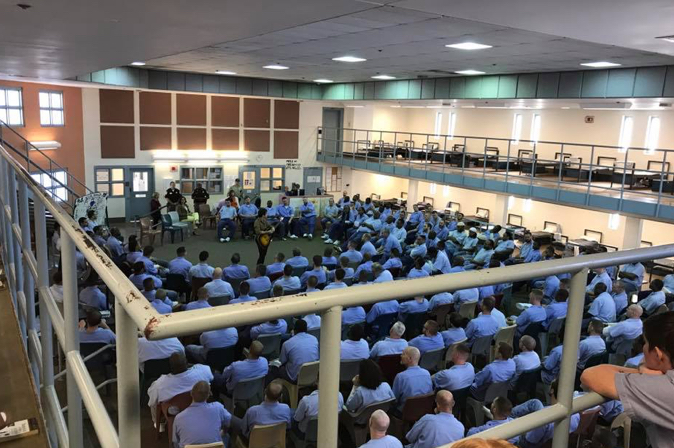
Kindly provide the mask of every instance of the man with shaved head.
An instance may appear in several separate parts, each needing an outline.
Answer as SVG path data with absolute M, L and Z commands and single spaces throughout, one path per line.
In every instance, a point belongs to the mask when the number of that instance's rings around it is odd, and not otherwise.
M 440 390 L 437 394 L 435 398 L 436 405 L 435 414 L 427 414 L 414 424 L 411 430 L 407 433 L 406 438 L 410 443 L 409 448 L 433 448 L 447 444 L 463 438 L 464 434 L 464 425 L 456 419 L 452 413 L 452 409 L 454 405 L 454 399 L 452 393 L 446 390 Z
M 257 425 L 270 425 L 285 422 L 290 429 L 293 412 L 288 405 L 278 402 L 282 394 L 282 387 L 280 383 L 276 382 L 271 382 L 265 390 L 265 397 L 264 402 L 259 405 L 253 406 L 248 409 L 242 421 L 234 417 L 232 427 L 236 426 L 247 438 L 252 428 Z
M 230 283 L 224 280 L 223 279 L 223 272 L 222 268 L 218 267 L 213 271 L 212 280 L 204 285 L 204 287 L 207 291 L 209 297 L 216 297 L 229 295 L 231 299 L 235 297 L 234 291 Z
M 208 301 L 209 297 L 209 293 L 206 287 L 202 287 L 197 290 L 197 300 L 186 304 L 184 309 L 187 311 L 211 307 Z
M 401 442 L 393 436 L 385 434 L 387 431 L 390 424 L 390 417 L 382 410 L 375 410 L 372 414 L 369 420 L 370 441 L 360 447 L 361 448 L 402 448 L 403 446 Z
M 222 429 L 230 425 L 231 415 L 220 402 L 206 403 L 211 394 L 210 387 L 206 381 L 199 381 L 192 387 L 191 394 L 193 400 L 191 405 L 176 416 L 174 421 L 172 438 L 174 445 L 179 448 L 183 448 L 188 445 L 208 444 L 222 441 Z
M 224 382 L 226 386 L 226 394 L 231 395 L 238 383 L 245 380 L 267 375 L 268 371 L 268 361 L 263 357 L 261 357 L 264 347 L 262 343 L 258 341 L 253 341 L 250 346 L 248 355 L 246 359 L 242 361 L 237 361 L 226 367 L 221 376 L 217 380 L 222 391 L 220 382 Z
M 394 380 L 392 389 L 398 404 L 397 409 L 401 412 L 407 398 L 426 394 L 432 392 L 433 388 L 430 373 L 426 370 L 418 366 L 421 355 L 419 349 L 413 346 L 409 346 L 403 350 L 401 357 L 401 362 L 406 368 L 406 370 L 398 374 Z
M 641 305 L 633 304 L 627 308 L 626 315 L 627 319 L 620 322 L 615 325 L 606 327 L 603 331 L 604 335 L 608 337 L 608 346 L 615 350 L 620 343 L 626 340 L 633 340 L 640 336 L 643 332 L 643 323 L 641 319 L 643 312 Z

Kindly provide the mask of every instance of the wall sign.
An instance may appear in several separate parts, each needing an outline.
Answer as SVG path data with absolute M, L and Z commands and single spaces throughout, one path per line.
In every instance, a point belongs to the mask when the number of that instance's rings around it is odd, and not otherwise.
M 289 170 L 298 170 L 302 169 L 301 163 L 296 159 L 287 159 L 286 162 L 286 169 Z

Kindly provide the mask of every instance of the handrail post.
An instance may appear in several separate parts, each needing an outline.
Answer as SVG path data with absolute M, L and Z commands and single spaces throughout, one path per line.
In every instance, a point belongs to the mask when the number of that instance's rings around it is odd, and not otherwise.
M 557 397 L 559 403 L 567 409 L 567 417 L 556 423 L 554 429 L 553 448 L 566 448 L 568 444 L 570 419 L 572 414 L 571 409 L 573 398 L 580 335 L 584 308 L 585 294 L 585 289 L 587 282 L 588 269 L 584 268 L 572 275 L 570 286 L 570 294 L 564 334 L 563 351 L 559 379 L 559 385 Z
M 321 313 L 321 325 L 319 379 L 319 387 L 320 393 L 318 423 L 318 439 L 322 448 L 338 448 L 338 401 L 340 374 L 340 351 L 342 306 L 335 306 Z
M 117 344 L 124 349 L 117 351 L 117 381 L 119 417 L 118 422 L 120 447 L 129 448 L 140 448 L 141 444 L 140 427 L 140 399 L 138 369 L 139 365 L 137 353 L 138 347 L 137 327 L 117 298 L 116 311 Z
M 35 322 L 35 295 L 34 280 L 28 262 L 26 255 L 32 253 L 31 240 L 31 229 L 29 215 L 29 203 L 26 183 L 22 179 L 17 179 L 18 185 L 18 194 L 21 232 L 22 236 L 22 250 L 24 255 L 22 258 L 23 286 L 26 308 L 26 326 L 28 335 L 36 329 Z M 30 362 L 36 386 L 39 386 L 40 371 L 36 356 L 28 356 Z M 30 352 L 32 347 L 30 343 L 27 344 L 27 351 Z
M 45 288 L 49 286 L 48 271 L 48 261 L 47 238 L 45 214 L 45 208 L 43 203 L 39 200 L 34 200 L 35 243 L 37 255 L 36 259 L 38 272 L 37 285 L 38 288 Z M 40 335 L 42 354 L 41 382 L 43 389 L 54 385 L 53 354 L 53 346 L 52 325 L 45 301 L 43 296 L 40 294 L 40 325 L 41 335 Z
M 77 275 L 75 258 L 76 254 L 75 244 L 67 232 L 63 232 L 61 239 L 61 257 L 64 303 L 65 351 L 66 356 L 70 351 L 79 351 L 78 316 L 78 296 Z M 72 369 L 68 367 L 66 376 L 67 382 L 68 428 L 70 448 L 83 448 L 82 413 L 82 398 Z
M 13 224 L 19 224 L 17 189 L 17 181 L 13 168 L 8 168 L 8 202 L 10 207 L 11 217 L 9 230 L 13 248 L 14 278 L 15 282 L 14 286 L 15 290 L 16 309 L 22 335 L 22 339 L 27 353 L 28 351 L 28 345 L 26 323 L 21 312 L 21 307 L 19 304 L 19 298 L 24 292 L 24 286 L 23 282 L 24 276 L 21 247 L 20 247 L 18 239 L 14 233 Z

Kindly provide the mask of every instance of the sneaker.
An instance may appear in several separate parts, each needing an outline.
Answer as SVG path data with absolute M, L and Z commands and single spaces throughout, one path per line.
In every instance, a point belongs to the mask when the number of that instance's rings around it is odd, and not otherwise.
M 226 239 L 225 238 L 221 238 L 219 239 L 220 243 L 225 243 L 226 241 Z
M 296 239 L 298 238 L 297 236 L 293 234 L 294 235 L 290 235 L 291 240 L 292 239 Z
M 306 234 L 305 232 L 303 235 L 303 238 L 307 238 L 308 236 L 307 232 Z
M 311 241 L 313 238 L 313 234 L 308 234 L 308 239 Z
M 321 237 L 321 239 L 325 240 L 329 238 L 328 235 L 329 234 L 323 234 Z
M 323 242 L 326 244 L 333 244 L 333 241 L 332 240 L 328 238 L 328 239 Z
M 282 241 L 287 241 L 287 238 L 286 237 L 282 237 Z
M 340 244 L 341 244 L 339 240 L 336 240 L 332 243 L 336 246 L 340 246 Z
M 226 237 L 228 238 L 225 238 L 225 242 L 230 242 L 231 238 L 230 240 L 230 237 Z
M 177 307 L 180 303 L 177 301 L 172 301 L 172 306 L 173 308 Z

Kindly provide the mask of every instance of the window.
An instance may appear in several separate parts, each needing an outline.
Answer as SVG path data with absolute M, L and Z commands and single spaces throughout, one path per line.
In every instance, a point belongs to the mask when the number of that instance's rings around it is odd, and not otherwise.
M 24 125 L 23 117 L 22 94 L 22 90 L 19 88 L 0 87 L 0 121 L 2 121 L 9 125 L 20 126 Z
M 53 197 L 64 202 L 68 200 L 68 194 L 67 189 L 63 186 L 67 186 L 67 175 L 66 171 L 61 170 L 57 171 L 52 171 L 51 174 L 47 173 L 37 173 L 31 174 L 32 178 L 46 189 L 48 194 Z
M 284 182 L 284 167 L 260 167 L 260 191 L 262 192 L 275 191 L 273 190 L 279 191 L 283 190 Z
M 456 125 L 456 113 L 452 112 L 449 113 L 448 126 L 448 130 L 449 138 L 454 138 L 455 129 Z
M 623 116 L 621 126 L 619 138 L 619 142 L 620 152 L 626 152 L 631 144 L 633 129 L 633 117 L 629 116 Z
M 342 189 L 342 166 L 336 166 L 332 167 L 330 166 L 325 168 L 325 177 L 324 175 L 326 192 L 340 192 Z
M 512 140 L 514 140 L 514 143 L 519 143 L 520 137 L 521 139 L 522 123 L 522 115 L 520 114 L 515 114 L 513 119 Z
M 110 167 L 103 168 L 95 168 L 95 192 L 108 193 L 108 197 L 124 197 L 124 168 Z
M 443 112 L 437 111 L 435 115 L 434 134 L 437 139 L 440 136 L 442 123 L 442 113 Z
M 196 183 L 201 183 L 203 188 L 205 188 L 209 194 L 223 194 L 223 167 L 181 167 L 180 174 L 180 190 L 183 195 L 187 195 L 192 193 L 196 187 Z
M 436 194 L 437 190 L 437 184 L 435 183 L 431 183 L 429 188 L 430 194 Z
M 63 93 L 59 91 L 40 91 L 39 95 L 40 117 L 40 122 L 43 127 L 52 126 L 64 126 L 64 112 Z
M 657 149 L 658 144 L 660 128 L 660 117 L 654 116 L 650 116 L 648 120 L 646 135 L 645 146 L 647 149 L 646 154 L 654 154 L 656 147 Z
M 532 144 L 537 144 L 540 137 L 541 121 L 541 115 L 537 114 L 534 114 L 532 119 L 532 123 L 530 139 L 532 142 Z

